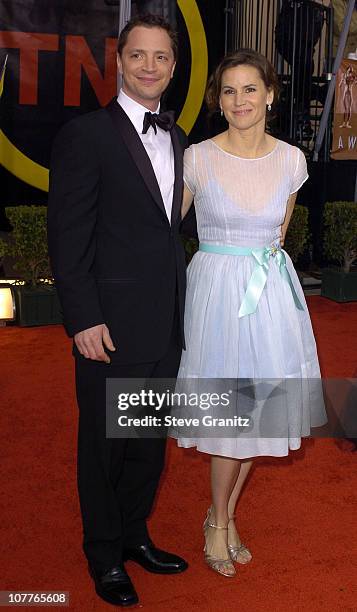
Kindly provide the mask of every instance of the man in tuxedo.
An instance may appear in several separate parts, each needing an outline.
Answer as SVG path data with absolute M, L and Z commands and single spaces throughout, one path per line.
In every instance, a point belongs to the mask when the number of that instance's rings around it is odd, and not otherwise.
M 62 305 L 67 333 L 74 338 L 73 349 L 76 368 L 76 388 L 79 411 L 78 458 L 78 484 L 84 535 L 83 545 L 97 594 L 106 601 L 120 606 L 138 603 L 138 597 L 123 564 L 125 560 L 131 559 L 149 571 L 168 574 L 184 571 L 188 564 L 180 557 L 158 549 L 150 539 L 146 525 L 164 463 L 165 439 L 122 439 L 106 438 L 106 378 L 176 378 L 183 343 L 183 321 L 185 286 L 185 258 L 179 235 L 183 186 L 183 151 L 186 145 L 186 135 L 174 122 L 172 112 L 159 114 L 160 100 L 173 75 L 177 52 L 177 37 L 169 25 L 160 17 L 149 15 L 131 20 L 121 33 L 118 46 L 118 66 L 124 80 L 118 96 L 107 107 L 80 117 L 66 124 L 56 138 L 52 154 L 48 219 L 49 246 L 54 276 Z

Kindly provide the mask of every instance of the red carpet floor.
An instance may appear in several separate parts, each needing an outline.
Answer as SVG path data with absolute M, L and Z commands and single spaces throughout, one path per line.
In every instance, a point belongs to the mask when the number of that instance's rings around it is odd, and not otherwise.
M 189 570 L 181 575 L 165 577 L 149 574 L 133 564 L 126 565 L 140 594 L 141 606 L 146 612 L 226 612 L 357 611 L 357 453 L 342 452 L 333 440 L 306 440 L 300 450 L 283 459 L 259 459 L 240 502 L 238 513 L 241 534 L 253 554 L 253 560 L 248 566 L 239 566 L 236 580 L 219 577 L 203 564 L 201 526 L 208 503 L 208 458 L 191 450 L 177 449 L 172 441 L 169 445 L 166 470 L 150 525 L 152 537 L 159 545 L 185 555 L 190 564 Z M 81 527 L 75 481 L 75 457 L 77 414 L 74 395 L 71 346 L 62 327 L 23 328 L 13 327 L 0 329 L 1 430 L 0 463 L 1 546 L 0 589 L 70 591 L 70 610 L 88 612 L 114 609 L 95 596 L 81 549 Z M 309 303 L 324 376 L 351 377 L 356 369 L 357 335 L 357 304 L 339 305 L 319 297 L 310 297 Z

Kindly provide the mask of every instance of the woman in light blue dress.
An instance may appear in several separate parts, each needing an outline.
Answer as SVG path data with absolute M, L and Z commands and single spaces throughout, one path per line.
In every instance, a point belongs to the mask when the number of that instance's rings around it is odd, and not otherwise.
M 283 456 L 300 447 L 301 435 L 309 435 L 311 426 L 324 423 L 323 400 L 311 381 L 321 381 L 315 342 L 306 303 L 299 281 L 288 254 L 281 249 L 293 210 L 298 190 L 308 177 L 304 155 L 299 149 L 273 137 L 266 132 L 266 121 L 277 98 L 277 77 L 271 64 L 259 52 L 242 50 L 224 58 L 211 78 L 206 99 L 211 110 L 220 108 L 228 123 L 228 129 L 217 136 L 190 147 L 185 153 L 183 217 L 187 212 L 194 198 L 200 246 L 189 267 L 185 319 L 186 350 L 182 354 L 178 384 L 181 389 L 197 380 L 208 379 L 268 380 L 305 380 L 304 391 L 294 403 L 286 402 L 285 427 L 286 435 L 235 436 L 229 438 L 204 436 L 186 437 L 177 432 L 172 433 L 181 447 L 193 447 L 212 455 L 211 464 L 212 503 L 204 523 L 206 563 L 214 570 L 226 576 L 235 576 L 234 562 L 247 563 L 253 556 L 241 541 L 234 520 L 236 503 L 251 466 L 253 456 Z M 279 412 L 277 423 L 283 421 Z

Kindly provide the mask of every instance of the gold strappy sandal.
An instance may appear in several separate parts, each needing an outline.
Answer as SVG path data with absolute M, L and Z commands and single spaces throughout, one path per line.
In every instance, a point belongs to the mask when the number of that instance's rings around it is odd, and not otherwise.
M 245 564 L 249 563 L 252 559 L 252 555 L 248 548 L 242 543 L 238 546 L 235 546 L 228 544 L 228 549 L 230 557 L 233 561 L 241 564 Z M 231 517 L 230 516 L 229 521 L 233 520 L 237 517 L 235 515 Z
M 226 559 L 221 559 L 213 556 L 207 553 L 207 541 L 204 547 L 204 554 L 205 561 L 209 567 L 218 573 L 224 576 L 229 577 L 234 577 L 236 573 L 235 569 L 230 556 Z M 211 507 L 210 509 L 209 507 L 206 518 L 203 525 L 203 529 L 205 538 L 206 538 L 208 528 L 220 529 L 228 531 L 228 527 L 224 527 L 216 525 L 210 522 Z M 227 568 L 229 568 L 230 572 L 227 572 Z

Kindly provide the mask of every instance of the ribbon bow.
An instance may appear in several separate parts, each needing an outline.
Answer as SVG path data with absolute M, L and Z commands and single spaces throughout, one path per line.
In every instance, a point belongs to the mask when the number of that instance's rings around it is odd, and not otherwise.
M 143 129 L 142 134 L 146 134 L 150 126 L 152 126 L 154 130 L 155 134 L 157 134 L 157 126 L 166 131 L 171 130 L 175 122 L 174 111 L 168 111 L 157 114 L 149 111 L 145 113 L 143 123 Z
M 250 278 L 246 292 L 238 313 L 239 318 L 251 314 L 255 312 L 266 283 L 269 269 L 269 260 L 270 256 L 274 257 L 279 267 L 280 273 L 284 280 L 289 284 L 296 307 L 300 310 L 304 310 L 295 290 L 288 270 L 286 266 L 286 260 L 285 255 L 279 246 L 274 245 L 271 247 L 266 247 L 263 249 L 252 249 L 251 253 L 257 262 L 257 264 Z

